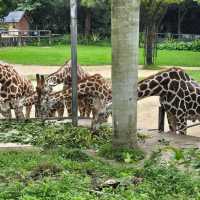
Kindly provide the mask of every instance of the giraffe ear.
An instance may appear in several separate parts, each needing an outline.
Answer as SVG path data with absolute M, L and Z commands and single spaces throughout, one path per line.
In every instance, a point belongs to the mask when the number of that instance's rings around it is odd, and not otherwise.
M 37 86 L 38 88 L 40 84 L 40 75 L 38 74 L 36 74 L 36 78 Z
M 41 86 L 44 86 L 45 84 L 45 80 L 44 75 L 41 75 Z

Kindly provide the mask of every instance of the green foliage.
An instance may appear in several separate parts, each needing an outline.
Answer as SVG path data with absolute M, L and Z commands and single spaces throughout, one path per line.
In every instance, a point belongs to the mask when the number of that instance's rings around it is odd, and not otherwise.
M 141 164 L 139 168 L 134 164 L 129 167 L 118 165 L 113 166 L 100 162 L 89 157 L 85 161 L 83 158 L 84 154 L 80 153 L 82 150 L 74 149 L 59 148 L 54 150 L 39 152 L 24 152 L 16 151 L 0 152 L 0 199 L 12 200 L 17 199 L 30 200 L 34 199 L 38 200 L 73 199 L 88 199 L 95 200 L 99 199 L 106 200 L 128 199 L 133 200 L 156 200 L 158 199 L 163 200 L 170 199 L 187 200 L 189 199 L 194 200 L 200 198 L 200 194 L 199 190 L 200 184 L 199 177 L 193 177 L 189 174 L 178 170 L 175 166 L 165 165 L 160 165 L 153 161 L 143 166 Z M 94 189 L 109 179 L 114 179 L 126 184 L 122 184 L 116 188 L 111 187 L 105 188 L 100 191 Z M 158 157 L 158 155 L 154 155 L 154 159 Z M 134 180 L 130 182 L 125 180 Z
M 135 149 L 131 149 L 133 150 L 123 148 L 121 149 L 114 149 L 111 144 L 106 144 L 102 146 L 101 147 L 99 151 L 99 155 L 105 157 L 109 159 L 114 159 L 121 162 L 131 163 L 136 161 L 141 160 L 144 158 L 144 154 L 141 150 Z
M 140 151 L 130 150 L 125 149 L 117 150 L 113 149 L 110 142 L 112 130 L 104 127 L 98 132 L 98 135 L 92 135 L 88 129 L 80 127 L 74 128 L 69 124 L 61 124 L 37 122 L 21 123 L 0 123 L 1 141 L 7 141 L 30 142 L 47 148 L 25 151 L 16 151 L 14 150 L 0 151 L 0 199 L 13 200 L 17 199 L 24 200 L 53 200 L 57 199 L 62 200 L 68 199 L 115 200 L 119 199 L 126 200 L 158 200 L 172 199 L 185 200 L 195 200 L 200 198 L 200 194 L 199 190 L 200 186 L 199 172 L 200 166 L 200 149 L 180 149 L 169 146 L 154 153 L 143 163 L 144 154 Z M 99 154 L 109 159 L 116 159 L 128 163 L 134 163 L 129 165 L 116 163 L 113 165 L 100 161 L 93 156 L 88 155 L 84 149 L 88 147 L 94 147 L 99 150 Z M 100 186 L 106 181 L 112 179 L 119 181 L 121 184 L 116 187 L 109 187 L 103 188 L 99 191 Z M 160 162 L 162 155 L 166 150 L 172 152 L 172 156 L 170 162 Z M 179 170 L 180 166 L 186 167 L 186 170 Z M 144 140 L 145 136 L 140 134 L 140 138 Z
M 189 42 L 179 41 L 181 42 L 177 41 L 170 40 L 170 41 L 163 42 L 158 44 L 158 49 L 163 50 L 163 49 L 168 50 L 185 50 L 196 51 L 200 51 L 200 40 L 196 40 Z
M 106 129 L 102 127 L 97 135 L 92 135 L 89 129 L 82 127 L 73 127 L 70 123 L 64 124 L 47 123 L 41 122 L 15 123 L 7 122 L 9 123 L 1 122 L 0 127 L 0 142 L 14 142 L 26 144 L 28 143 L 40 146 L 46 149 L 49 148 L 53 148 L 61 146 L 66 147 L 81 148 L 97 147 L 102 144 L 110 142 L 111 138 L 111 133 L 112 133 L 110 129 Z

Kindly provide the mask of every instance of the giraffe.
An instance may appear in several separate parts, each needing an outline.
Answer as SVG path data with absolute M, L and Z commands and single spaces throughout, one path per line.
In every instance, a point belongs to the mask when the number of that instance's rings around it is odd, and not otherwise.
M 64 83 L 64 81 L 67 77 L 68 80 L 71 80 L 71 70 L 72 66 L 71 64 L 71 60 L 69 60 L 55 72 L 51 74 L 46 77 L 45 82 L 46 86 L 51 87 L 53 87 L 59 84 Z M 91 75 L 88 74 L 90 73 L 85 72 L 81 67 L 79 64 L 77 67 L 77 76 L 79 81 Z M 69 82 L 70 84 L 70 81 Z
M 22 110 L 23 108 L 19 106 L 19 99 L 30 94 L 33 90 L 33 86 L 31 82 L 24 77 L 19 74 L 13 67 L 13 66 L 6 64 L 0 64 L 0 82 L 1 86 L 0 95 L 0 100 L 3 105 L 1 106 L 7 108 L 6 114 L 2 113 L 5 117 L 11 118 L 11 109 L 14 109 L 17 120 L 18 119 L 24 118 L 24 115 Z
M 65 105 L 68 111 L 69 110 L 71 111 L 71 99 L 64 94 L 63 91 L 64 90 L 61 90 L 54 93 L 51 93 L 47 95 L 42 99 L 41 104 L 41 116 L 45 118 L 46 117 L 53 117 L 52 110 L 57 110 L 61 110 L 61 106 L 63 110 L 63 112 L 61 111 L 60 112 L 58 111 L 58 115 L 61 119 L 62 116 L 63 118 L 64 110 Z M 83 99 L 78 98 L 78 106 L 80 114 L 80 116 L 84 116 L 85 114 L 85 107 L 84 102 L 85 104 L 85 99 L 81 98 Z M 71 112 L 67 115 L 71 116 L 72 114 Z M 87 104 L 88 106 L 88 103 Z
M 71 86 L 71 70 L 72 66 L 71 64 L 71 60 L 67 61 L 66 61 L 64 65 L 60 67 L 57 71 L 51 74 L 46 77 L 45 82 L 46 87 L 48 87 L 52 89 L 55 86 L 59 84 L 64 83 L 65 79 L 69 80 L 68 81 L 67 86 Z M 90 76 L 90 74 L 86 72 L 82 69 L 80 65 L 78 65 L 77 68 L 77 75 L 78 81 L 79 81 L 83 79 Z M 86 109 L 90 107 L 88 105 L 87 108 L 86 107 L 84 115 L 88 116 L 91 111 Z M 71 107 L 67 107 L 67 110 L 70 115 L 71 112 Z M 87 105 L 87 102 L 82 102 L 82 105 Z M 84 110 L 84 109 L 85 108 L 81 109 Z M 82 101 L 84 101 L 83 99 Z
M 100 75 L 96 74 L 94 75 L 86 78 L 78 82 L 77 89 L 78 95 L 78 99 L 79 101 L 84 100 L 83 102 L 87 101 L 92 111 L 93 116 L 92 127 L 93 125 L 97 115 L 98 111 L 103 104 L 104 106 L 104 102 L 108 102 L 112 99 L 111 90 L 104 78 Z M 65 86 L 63 90 L 63 95 L 60 91 L 60 94 L 57 99 L 53 99 L 49 98 L 49 95 L 46 96 L 43 101 L 41 106 L 43 111 L 47 111 L 50 108 L 58 101 L 63 101 L 64 98 L 64 100 L 66 105 L 69 105 L 66 107 L 71 107 L 72 88 L 70 87 Z
M 138 96 L 138 100 L 144 99 L 144 98 L 152 96 L 159 96 L 161 104 L 163 105 L 167 115 L 170 127 L 170 130 L 174 133 L 182 134 L 186 134 L 187 128 L 187 120 L 193 120 L 200 119 L 200 86 L 197 82 L 190 78 L 188 74 L 184 72 L 181 68 L 170 68 L 148 77 L 143 80 L 138 82 L 138 88 L 137 86 Z M 105 116 L 112 112 L 112 103 L 104 105 L 103 109 L 98 114 L 97 126 L 100 120 L 103 120 Z
M 23 99 L 20 100 L 20 105 L 23 106 L 29 107 L 30 109 L 26 116 L 26 119 L 30 118 L 30 113 L 32 106 L 37 104 L 38 102 L 38 95 L 36 91 L 35 92 L 28 96 L 23 98 Z M 64 111 L 64 104 L 60 101 L 61 102 L 56 102 L 54 106 L 48 110 L 48 116 L 45 117 L 55 117 L 56 112 L 58 113 L 58 117 L 63 117 Z M 50 93 L 50 96 L 55 98 L 57 98 L 58 92 L 56 93 Z

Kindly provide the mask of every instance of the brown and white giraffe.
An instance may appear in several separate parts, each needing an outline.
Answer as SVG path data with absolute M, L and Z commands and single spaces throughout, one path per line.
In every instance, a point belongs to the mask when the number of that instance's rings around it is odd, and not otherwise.
M 71 86 L 71 71 L 72 67 L 71 60 L 69 60 L 61 67 L 55 72 L 51 74 L 46 77 L 45 82 L 46 87 L 52 88 L 53 87 L 59 84 L 64 83 L 64 82 L 67 78 L 67 85 L 68 87 Z M 91 75 L 83 70 L 79 64 L 77 67 L 77 75 L 78 81 L 80 81 L 85 78 L 90 76 Z M 67 107 L 67 110 L 70 115 L 71 112 L 71 107 Z M 86 110 L 84 115 L 85 115 L 91 111 L 87 110 Z M 87 103 L 88 102 L 84 102 L 83 105 L 86 105 Z M 83 107 L 82 111 L 84 109 Z M 89 107 L 88 105 L 87 107 Z
M 62 117 L 63 117 L 65 105 L 69 113 L 68 112 L 68 116 L 70 116 L 72 115 L 71 108 L 71 98 L 67 97 L 64 93 L 63 90 L 62 90 L 46 95 L 41 101 L 41 115 L 43 118 L 50 117 L 54 117 L 54 114 L 53 116 L 52 111 L 58 111 L 58 116 L 61 118 Z M 81 98 L 83 99 L 78 98 L 78 106 L 80 114 L 80 116 L 85 116 L 85 99 Z M 59 112 L 62 108 L 63 110 L 63 111 Z
M 80 81 L 79 82 L 77 86 L 78 98 L 79 101 L 87 101 L 93 113 L 93 124 L 96 119 L 98 109 L 99 110 L 101 110 L 100 107 L 105 104 L 112 100 L 111 90 L 109 86 L 108 88 L 108 84 L 102 76 L 98 74 L 94 75 L 86 78 Z M 56 102 L 64 99 L 65 103 L 66 104 L 70 107 L 68 104 L 72 104 L 71 103 L 72 90 L 71 87 L 65 87 L 63 93 L 64 94 L 59 96 L 57 100 L 53 99 L 51 99 L 47 96 L 45 97 L 43 102 L 41 106 L 43 107 L 42 110 L 46 111 L 53 106 Z
M 70 60 L 67 62 L 62 66 L 55 72 L 47 76 L 45 80 L 45 84 L 50 87 L 53 87 L 59 84 L 64 83 L 65 79 L 71 80 L 71 71 L 72 67 L 71 60 Z M 77 68 L 77 73 L 78 81 L 79 81 L 91 75 L 89 74 L 82 69 L 80 65 L 78 65 Z M 70 81 L 69 82 L 70 84 Z
M 168 118 L 171 130 L 180 134 L 186 134 L 187 126 L 187 120 L 191 120 L 200 119 L 200 85 L 188 76 L 188 74 L 184 72 L 181 68 L 170 68 L 148 77 L 138 83 L 138 100 L 151 96 L 160 96 L 160 101 L 164 108 L 167 113 Z M 110 105 L 105 105 L 103 109 L 99 112 L 97 125 L 99 125 L 99 121 L 103 120 L 105 115 L 106 116 L 112 112 L 112 104 L 108 104 Z
M 0 100 L 2 104 L 5 104 L 8 109 L 7 112 L 6 116 L 10 118 L 11 118 L 11 109 L 14 109 L 16 117 L 17 118 L 24 118 L 23 114 L 22 109 L 24 109 L 19 106 L 19 100 L 23 97 L 28 95 L 33 92 L 33 86 L 31 82 L 19 74 L 13 67 L 13 66 L 6 64 L 0 64 L 0 82 L 1 86 L 0 93 Z
M 30 108 L 28 113 L 28 115 L 26 115 L 27 120 L 29 117 L 30 119 L 30 115 L 31 109 L 33 105 L 37 105 L 38 101 L 38 96 L 37 92 L 35 92 L 30 95 L 20 100 L 20 105 L 22 106 L 26 106 L 24 107 Z M 45 117 L 55 117 L 56 112 L 58 113 L 58 117 L 63 117 L 64 111 L 64 103 L 61 101 L 57 101 L 53 107 L 49 108 L 48 113 L 49 114 Z M 51 98 L 52 98 L 56 99 L 58 96 L 59 92 L 55 92 L 57 93 L 51 93 L 49 94 Z

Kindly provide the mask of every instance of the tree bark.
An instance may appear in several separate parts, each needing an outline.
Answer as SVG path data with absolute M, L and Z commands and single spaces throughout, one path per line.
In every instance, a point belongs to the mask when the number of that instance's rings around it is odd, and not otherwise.
M 146 51 L 146 63 L 147 65 L 151 65 L 154 64 L 154 53 L 155 47 L 154 49 L 155 45 L 155 30 L 154 30 L 150 28 L 150 30 L 149 28 L 146 32 L 146 45 L 145 43 L 146 49 L 145 47 Z
M 85 36 L 88 36 L 91 32 L 91 12 L 90 8 L 86 8 L 85 15 L 85 29 L 84 33 L 85 31 Z
M 177 29 L 178 37 L 180 37 L 181 31 L 181 10 L 179 6 L 178 9 L 178 26 L 177 28 L 178 30 Z
M 113 148 L 137 148 L 137 139 L 136 135 L 137 129 L 137 81 L 138 77 L 137 73 L 138 59 L 139 30 L 139 0 L 112 0 L 111 11 L 112 9 L 112 81 L 113 113 Z

